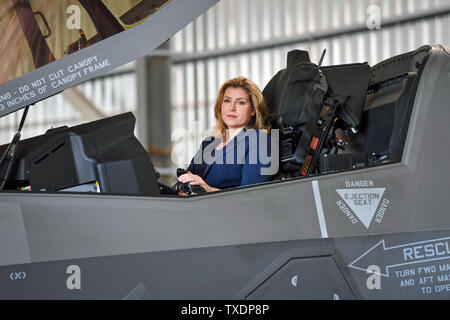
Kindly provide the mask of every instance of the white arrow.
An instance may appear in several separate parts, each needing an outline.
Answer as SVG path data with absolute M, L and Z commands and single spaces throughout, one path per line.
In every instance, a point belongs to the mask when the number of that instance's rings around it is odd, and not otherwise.
M 385 273 L 381 273 L 373 272 L 385 277 L 389 277 L 389 269 L 395 267 L 433 261 L 441 260 L 450 258 L 450 245 L 448 241 L 450 237 L 445 237 L 447 238 L 435 239 L 389 247 L 386 247 L 384 239 L 376 244 L 348 265 L 348 267 L 366 272 L 368 266 L 372 265 L 376 265 L 380 266 L 380 270 L 385 269 Z M 435 243 L 429 247 L 428 256 L 424 255 L 421 257 L 416 258 L 417 260 L 405 262 L 405 253 L 404 248 L 411 247 L 415 247 L 427 243 Z M 372 260 L 385 261 L 383 268 L 379 263 L 376 263 Z M 438 244 L 441 244 L 446 249 L 438 250 Z M 440 257 L 432 258 L 427 258 L 431 256 L 431 252 Z

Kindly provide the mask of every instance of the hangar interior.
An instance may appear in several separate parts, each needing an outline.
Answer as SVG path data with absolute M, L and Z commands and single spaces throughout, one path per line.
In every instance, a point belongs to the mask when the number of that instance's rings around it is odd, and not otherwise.
M 199 145 L 206 130 L 215 124 L 213 109 L 218 89 L 225 80 L 240 75 L 250 78 L 262 89 L 277 72 L 286 67 L 286 56 L 289 51 L 295 49 L 308 50 L 312 62 L 317 63 L 323 50 L 327 49 L 323 66 L 339 64 L 368 62 L 371 66 L 387 58 L 416 49 L 425 44 L 450 44 L 450 0 L 243 0 L 221 0 L 220 2 L 176 34 L 165 43 L 145 57 L 116 69 L 101 77 L 91 80 L 31 106 L 23 131 L 23 139 L 44 133 L 48 129 L 64 125 L 71 126 L 130 111 L 136 116 L 136 136 L 150 154 L 153 163 L 165 181 L 170 182 L 174 180 L 176 167 L 186 167 Z M 8 143 L 19 125 L 21 114 L 16 112 L 0 119 L 0 144 Z M 120 11 L 121 7 L 111 0 L 105 1 Z M 139 1 L 120 1 L 125 6 Z M 67 14 L 62 13 L 57 19 L 66 19 Z M 49 3 L 41 2 L 44 8 Z
M 267 299 L 449 299 L 450 217 L 448 213 L 450 129 L 448 122 L 450 66 L 449 27 L 450 1 L 278 0 L 60 0 L 62 11 L 53 15 L 46 11 L 55 0 L 0 0 L 0 21 L 9 25 L 0 36 L 0 81 L 5 81 L 0 94 L 1 138 L 10 143 L 0 146 L 0 191 L 0 255 L 1 298 L 68 299 Z M 303 150 L 301 171 L 295 168 L 294 175 L 268 181 L 190 197 L 167 196 L 160 191 L 152 161 L 166 182 L 173 181 L 176 167 L 185 167 L 200 143 L 204 130 L 214 125 L 212 109 L 220 83 L 237 75 L 248 76 L 262 88 L 276 84 L 276 92 L 294 92 L 288 111 L 310 111 L 303 133 L 296 124 L 281 127 L 282 134 L 290 130 L 291 150 Z M 102 38 L 103 28 L 96 29 L 103 43 L 84 46 L 83 33 L 91 40 L 96 37 L 90 24 L 72 30 L 65 9 L 78 4 L 92 14 L 92 4 L 109 6 L 122 19 L 130 9 L 144 5 L 153 13 L 126 25 L 131 28 L 158 10 L 148 4 L 169 5 L 129 33 L 122 30 Z M 75 75 L 75 65 L 97 56 L 102 63 L 112 60 L 111 67 L 82 78 L 43 92 L 50 97 L 31 107 L 19 146 L 16 140 L 30 101 L 15 96 L 24 85 L 55 76 L 55 72 L 68 70 L 67 78 Z M 24 26 L 31 25 L 58 60 L 66 50 L 72 55 L 47 65 L 24 59 L 36 56 Z M 353 131 L 350 153 L 337 153 L 339 138 L 336 130 Z M 352 159 L 364 165 L 321 169 L 333 156 Z M 26 45 L 31 49 L 28 55 L 12 54 L 9 49 Z M 217 2 L 219 3 L 167 41 L 168 37 Z M 286 55 L 294 49 L 308 50 L 312 63 L 298 50 L 286 64 Z M 377 275 L 382 283 L 376 289 L 369 285 L 368 279 Z M 294 164 L 288 158 L 281 151 L 280 166 Z M 7 80 L 24 73 L 25 82 Z M 30 20 L 14 17 L 14 9 L 19 17 L 26 11 Z M 279 120 L 286 115 L 279 104 Z M 265 100 L 279 102 L 269 93 Z M 74 39 L 79 52 L 71 52 Z M 420 272 L 433 269 L 432 276 Z M 424 281 L 436 276 L 436 283 Z M 73 84 L 92 78 L 74 88 Z M 310 100 L 297 99 L 302 94 Z M 59 33 L 67 26 L 71 31 Z

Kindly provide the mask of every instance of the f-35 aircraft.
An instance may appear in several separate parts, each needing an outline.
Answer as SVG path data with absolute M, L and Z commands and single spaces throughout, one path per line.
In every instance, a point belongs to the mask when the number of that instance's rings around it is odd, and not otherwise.
M 0 194 L 0 276 L 2 280 L 1 299 L 446 299 L 450 299 L 450 198 L 448 161 L 450 146 L 449 106 L 450 96 L 450 46 L 428 45 L 370 66 L 366 63 L 326 66 L 311 62 L 307 52 L 295 50 L 288 54 L 286 68 L 277 73 L 264 89 L 264 95 L 274 117 L 271 121 L 279 143 L 279 170 L 274 180 L 266 183 L 185 197 L 161 195 L 151 159 L 133 134 L 135 119 L 131 112 L 73 127 L 54 128 L 42 135 L 20 141 L 20 133 L 10 144 L 0 147 L 0 176 L 3 190 Z M 96 42 L 0 86 L 1 117 L 147 53 L 217 1 L 171 0 L 164 3 L 150 18 L 139 25 Z M 35 96 L 13 102 L 16 89 L 61 70 L 66 73 L 69 68 L 95 56 L 98 61 L 109 60 L 109 65 L 55 88 L 36 87 Z M 151 41 L 137 51 L 111 50 L 119 41 L 124 49 L 140 41 L 154 29 Z M 176 25 L 166 26 L 169 17 Z

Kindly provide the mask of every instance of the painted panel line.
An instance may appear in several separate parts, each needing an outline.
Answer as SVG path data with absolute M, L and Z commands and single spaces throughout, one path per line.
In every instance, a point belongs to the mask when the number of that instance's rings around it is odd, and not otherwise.
M 319 181 L 316 180 L 312 181 L 312 185 L 316 206 L 318 217 L 320 230 L 321 232 L 322 238 L 328 238 L 327 226 L 326 225 L 323 209 L 318 182 Z

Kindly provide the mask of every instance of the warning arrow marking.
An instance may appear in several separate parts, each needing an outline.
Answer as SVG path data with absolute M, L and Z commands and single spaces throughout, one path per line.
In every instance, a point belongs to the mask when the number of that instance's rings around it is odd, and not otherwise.
M 450 245 L 449 243 L 450 237 L 435 239 L 401 245 L 389 247 L 386 247 L 384 239 L 376 244 L 348 265 L 348 267 L 366 272 L 368 266 L 373 265 L 380 266 L 380 270 L 385 270 L 385 272 L 378 275 L 388 277 L 389 277 L 389 268 L 439 260 L 448 259 L 450 258 Z M 380 265 L 380 260 L 388 262 Z M 407 261 L 410 257 L 412 261 Z M 431 258 L 434 256 L 440 256 L 438 257 Z

